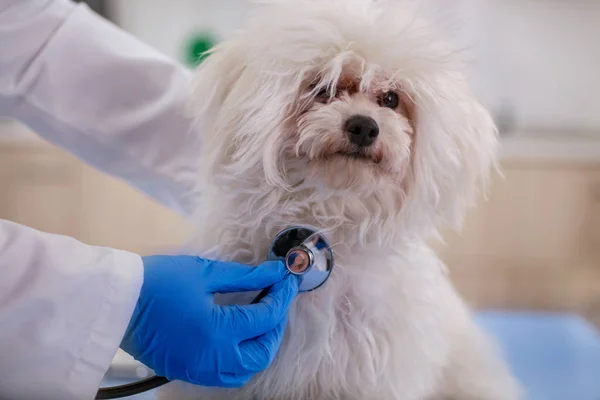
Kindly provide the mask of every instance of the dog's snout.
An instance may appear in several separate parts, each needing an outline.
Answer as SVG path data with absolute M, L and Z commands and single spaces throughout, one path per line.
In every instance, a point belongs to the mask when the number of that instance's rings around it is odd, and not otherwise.
M 374 143 L 379 133 L 379 127 L 377 123 L 373 118 L 359 115 L 356 115 L 349 118 L 346 122 L 344 128 L 351 143 L 361 147 L 368 147 Z

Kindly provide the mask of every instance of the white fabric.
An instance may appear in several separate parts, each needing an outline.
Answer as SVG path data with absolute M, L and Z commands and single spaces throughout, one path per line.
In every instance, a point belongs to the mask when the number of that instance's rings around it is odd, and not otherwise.
M 85 245 L 71 238 L 43 233 L 6 221 L 0 222 L 0 399 L 92 399 L 117 350 L 136 303 L 142 280 L 142 265 L 140 256 L 131 253 Z
M 18 118 L 48 140 L 70 151 L 101 170 L 124 179 L 167 206 L 184 213 L 189 212 L 198 194 L 195 188 L 198 149 L 197 134 L 190 134 L 192 123 L 181 112 L 190 77 L 189 72 L 99 17 L 83 5 L 76 5 L 66 0 L 0 0 L 0 115 Z M 117 349 L 138 296 L 142 281 L 142 264 L 139 256 L 122 251 L 88 246 L 69 238 L 42 233 L 5 221 L 0 221 L 0 399 L 81 399 L 92 398 Z
M 183 114 L 191 76 L 190 72 L 95 14 L 84 5 L 75 6 L 67 0 L 0 0 L 0 113 L 18 118 L 48 140 L 68 150 L 103 171 L 122 178 L 169 207 L 182 213 L 190 212 L 198 196 L 196 187 L 199 164 L 200 135 L 191 133 L 192 120 Z

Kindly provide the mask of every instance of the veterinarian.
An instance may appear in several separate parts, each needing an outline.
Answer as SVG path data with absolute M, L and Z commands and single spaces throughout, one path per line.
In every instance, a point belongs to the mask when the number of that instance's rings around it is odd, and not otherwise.
M 119 250 L 89 246 L 70 238 L 44 233 L 0 219 L 0 399 L 92 399 L 119 346 L 166 378 L 210 386 L 237 387 L 246 383 L 256 372 L 267 368 L 279 348 L 289 305 L 297 292 L 298 284 L 281 263 L 266 263 L 252 269 L 238 264 L 183 256 L 161 256 L 145 257 Z M 199 143 L 194 140 L 200 135 L 191 132 L 193 124 L 181 111 L 190 82 L 191 73 L 93 13 L 84 5 L 77 5 L 67 0 L 0 0 L 0 115 L 19 119 L 45 138 L 101 170 L 122 179 L 171 208 L 188 214 L 199 194 L 195 188 Z M 213 303 L 213 293 L 254 290 L 271 286 L 270 294 L 260 303 L 247 306 L 218 306 Z

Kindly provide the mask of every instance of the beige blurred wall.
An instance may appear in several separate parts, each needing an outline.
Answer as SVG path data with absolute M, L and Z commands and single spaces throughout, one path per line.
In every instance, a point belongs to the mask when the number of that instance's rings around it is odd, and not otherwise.
M 28 144 L 5 142 L 0 145 L 0 217 L 30 226 L 43 231 L 69 235 L 89 244 L 113 247 L 145 254 L 178 249 L 192 229 L 181 216 L 155 203 L 144 195 L 119 180 L 107 176 L 84 164 L 69 154 L 43 143 Z
M 478 308 L 499 308 L 577 311 L 600 320 L 600 161 L 519 161 L 503 160 L 502 167 L 505 177 L 494 176 L 488 201 L 483 201 L 469 214 L 462 234 L 445 233 L 446 244 L 434 244 L 450 268 L 452 278 L 461 292 L 472 305 Z M 109 246 L 147 254 L 176 249 L 192 230 L 183 218 L 156 204 L 122 182 L 106 176 L 86 166 L 70 155 L 38 141 L 23 144 L 12 141 L 0 141 L 0 218 L 8 219 L 45 231 L 71 235 L 89 244 Z
M 445 244 L 436 245 L 439 253 L 449 266 L 452 278 L 463 295 L 477 308 L 498 308 L 575 311 L 600 321 L 600 163 L 557 161 L 505 161 L 501 162 L 504 178 L 495 176 L 487 201 L 481 201 L 476 209 L 469 214 L 461 234 L 445 233 Z

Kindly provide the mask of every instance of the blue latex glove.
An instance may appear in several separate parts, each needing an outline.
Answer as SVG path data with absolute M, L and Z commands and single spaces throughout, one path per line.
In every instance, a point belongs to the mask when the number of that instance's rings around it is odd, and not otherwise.
M 139 299 L 121 345 L 122 349 L 155 371 L 157 375 L 173 380 L 180 380 L 204 386 L 239 387 L 247 383 L 255 373 L 266 369 L 272 361 L 280 345 L 285 327 L 288 307 L 298 291 L 298 278 L 289 274 L 282 262 L 266 262 L 254 268 L 235 263 L 212 261 L 190 256 L 153 256 L 143 258 L 144 268 L 144 281 Z M 257 304 L 242 306 L 235 305 L 221 306 L 214 304 L 213 293 L 220 293 L 258 290 L 272 286 L 268 295 Z

